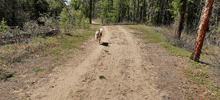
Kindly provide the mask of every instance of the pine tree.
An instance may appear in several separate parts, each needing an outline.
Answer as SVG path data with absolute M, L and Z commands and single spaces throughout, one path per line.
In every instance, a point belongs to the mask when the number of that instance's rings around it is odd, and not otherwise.
M 181 7 L 180 5 L 179 9 L 180 7 L 178 14 L 178 21 L 177 19 L 178 22 L 177 27 L 175 31 L 175 35 L 174 38 L 176 43 L 178 44 L 177 41 L 178 43 L 178 39 L 179 41 L 181 37 L 181 33 L 183 29 L 183 25 L 184 21 L 185 18 L 184 18 L 186 7 L 186 1 L 188 0 L 180 0 Z
M 61 15 L 59 23 L 60 24 L 63 29 L 64 27 L 65 33 L 67 31 L 66 26 L 67 28 L 68 23 L 67 19 L 68 21 L 67 9 L 64 7 L 62 10 L 61 14 L 60 17 Z
M 202 49 L 203 43 L 205 36 L 209 20 L 211 10 L 214 0 L 206 0 L 206 3 L 203 9 L 202 15 L 200 21 L 201 19 L 198 32 L 198 36 L 196 41 L 195 48 L 190 58 L 191 59 L 198 62 L 200 58 L 200 54 Z

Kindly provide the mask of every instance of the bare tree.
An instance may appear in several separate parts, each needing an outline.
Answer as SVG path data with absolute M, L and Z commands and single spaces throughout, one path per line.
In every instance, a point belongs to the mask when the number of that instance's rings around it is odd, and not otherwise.
M 199 27 L 198 32 L 197 30 L 198 36 L 196 42 L 194 51 L 193 51 L 191 56 L 190 59 L 191 59 L 198 62 L 199 60 L 202 47 L 206 32 L 208 25 L 210 14 L 214 0 L 206 0 L 206 3 L 203 9 L 202 15 L 201 15 Z

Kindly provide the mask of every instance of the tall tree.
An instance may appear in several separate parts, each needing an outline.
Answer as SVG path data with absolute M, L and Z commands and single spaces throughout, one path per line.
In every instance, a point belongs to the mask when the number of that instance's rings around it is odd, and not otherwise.
M 203 43 L 205 36 L 208 25 L 210 14 L 214 0 L 206 0 L 206 3 L 203 9 L 202 15 L 200 21 L 199 28 L 197 34 L 198 32 L 198 36 L 196 42 L 194 51 L 193 51 L 191 56 L 190 59 L 191 59 L 198 62 L 200 57 L 201 52 Z
M 180 11 L 178 15 L 178 20 L 177 29 L 175 31 L 175 36 L 174 37 L 176 43 L 179 39 L 180 41 L 181 36 L 181 33 L 183 29 L 184 17 L 186 8 L 186 4 L 187 0 L 180 0 L 181 8 L 180 6 Z
M 90 0 L 90 24 L 92 24 L 92 0 Z

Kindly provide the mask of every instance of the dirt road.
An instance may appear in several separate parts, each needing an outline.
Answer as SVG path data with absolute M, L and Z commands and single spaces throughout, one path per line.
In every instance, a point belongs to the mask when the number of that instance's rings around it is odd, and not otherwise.
M 106 42 L 109 46 L 98 45 L 98 43 L 93 40 L 87 41 L 88 44 L 86 48 L 85 53 L 78 57 L 74 58 L 67 62 L 63 65 L 59 67 L 54 69 L 52 73 L 48 76 L 51 80 L 45 84 L 41 84 L 40 89 L 39 87 L 30 92 L 31 96 L 29 97 L 34 100 L 36 99 L 47 100 L 109 100 L 147 100 L 160 100 L 163 96 L 168 95 L 164 92 L 160 91 L 155 88 L 154 84 L 150 84 L 150 79 L 149 74 L 152 73 L 149 69 L 153 67 L 153 65 L 144 62 L 143 59 L 141 50 L 138 44 L 138 40 L 130 32 L 126 30 L 124 26 L 103 26 L 104 32 L 102 42 Z M 99 76 L 103 76 L 107 79 L 100 79 Z

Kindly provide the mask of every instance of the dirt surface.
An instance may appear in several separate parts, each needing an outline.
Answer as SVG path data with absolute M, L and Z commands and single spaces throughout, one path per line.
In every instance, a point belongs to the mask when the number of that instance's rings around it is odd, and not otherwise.
M 4 82 L 2 80 L 0 87 L 0 95 L 4 94 L 0 99 L 5 100 L 9 100 L 6 98 L 12 98 L 12 100 L 88 100 L 152 100 L 164 100 L 168 99 L 175 100 L 177 99 L 182 100 L 186 100 L 184 92 L 187 92 L 187 84 L 184 79 L 183 69 L 187 67 L 184 58 L 172 56 L 163 48 L 157 44 L 150 43 L 146 44 L 145 41 L 134 36 L 135 31 L 128 28 L 122 25 L 116 26 L 101 26 L 104 30 L 101 42 L 104 44 L 100 45 L 95 41 L 94 36 L 86 41 L 79 47 L 84 49 L 81 51 L 77 50 L 75 54 L 68 55 L 72 58 L 59 60 L 60 65 L 52 64 L 49 66 L 52 66 L 49 72 L 44 74 L 42 72 L 17 75 L 8 81 Z M 47 64 L 49 57 L 41 60 L 36 60 L 30 63 L 43 64 Z M 45 76 L 40 79 L 39 76 Z M 48 65 L 40 65 L 47 67 Z
M 93 40 L 90 41 L 92 42 L 86 41 L 90 44 L 82 55 L 76 58 L 72 59 L 62 66 L 55 68 L 51 74 L 47 77 L 51 80 L 43 85 L 37 84 L 35 89 L 29 91 L 31 99 L 54 100 L 68 100 L 66 99 L 75 100 L 97 100 L 99 99 L 104 100 L 108 99 L 129 100 L 143 100 L 145 99 L 158 100 L 162 99 L 162 97 L 167 95 L 165 91 L 159 91 L 159 89 L 155 89 L 156 85 L 150 83 L 148 80 L 153 80 L 150 76 L 150 68 L 155 67 L 150 64 L 143 61 L 142 53 L 137 40 L 133 35 L 124 29 L 123 26 L 103 26 L 104 32 L 102 41 L 110 46 L 97 45 L 99 44 Z M 100 79 L 99 76 L 103 76 L 107 79 Z

